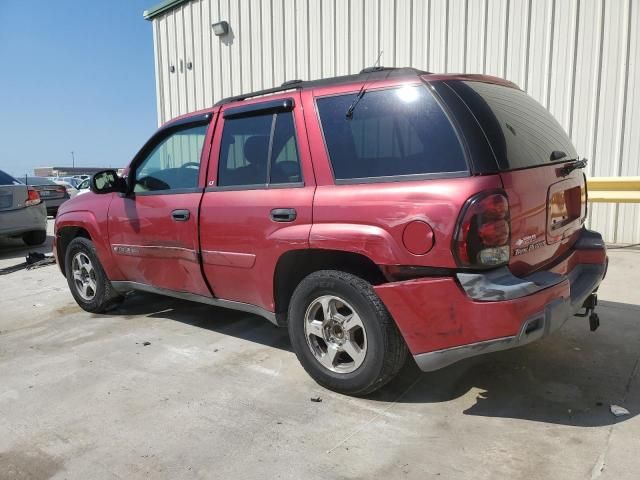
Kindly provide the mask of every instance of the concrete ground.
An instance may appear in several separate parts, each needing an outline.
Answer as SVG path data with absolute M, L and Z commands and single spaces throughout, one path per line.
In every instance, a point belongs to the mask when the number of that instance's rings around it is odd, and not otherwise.
M 119 309 L 108 315 L 91 315 L 76 306 L 56 265 L 0 276 L 0 479 L 220 478 L 367 479 L 385 478 L 562 479 L 640 479 L 640 293 L 640 251 L 611 249 L 609 274 L 600 291 L 602 327 L 595 333 L 589 332 L 586 319 L 574 319 L 552 338 L 527 347 L 468 360 L 438 372 L 423 374 L 409 363 L 396 381 L 366 400 L 337 395 L 318 386 L 306 375 L 291 351 L 286 333 L 251 315 L 145 294 L 133 294 Z M 20 262 L 28 250 L 15 241 L 0 243 L 0 268 Z M 631 414 L 617 419 L 609 412 L 609 404 L 623 405 Z

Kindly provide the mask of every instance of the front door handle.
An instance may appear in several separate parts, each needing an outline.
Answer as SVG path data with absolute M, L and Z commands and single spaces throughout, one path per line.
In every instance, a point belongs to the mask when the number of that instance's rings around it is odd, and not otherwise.
M 291 222 L 295 220 L 297 216 L 296 210 L 292 208 L 278 208 L 271 210 L 270 216 L 272 220 L 276 222 Z
M 190 214 L 189 210 L 183 209 L 178 209 L 180 210 L 175 210 L 171 212 L 171 214 L 172 218 L 176 221 L 186 221 L 190 218 Z

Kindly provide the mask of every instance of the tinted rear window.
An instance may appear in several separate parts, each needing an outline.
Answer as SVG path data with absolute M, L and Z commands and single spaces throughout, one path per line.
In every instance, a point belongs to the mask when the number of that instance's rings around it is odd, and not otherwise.
M 387 90 L 367 91 L 354 108 L 352 118 L 347 118 L 346 113 L 356 97 L 355 93 L 316 99 L 326 144 L 336 180 L 347 180 L 458 172 L 468 171 L 463 151 L 458 138 L 448 118 L 428 90 L 422 86 L 404 86 Z
M 565 161 L 577 158 L 577 153 L 570 139 L 562 127 L 546 109 L 523 91 L 505 86 L 478 82 L 451 82 L 450 84 L 462 98 L 477 118 L 486 134 L 497 158 L 499 169 L 506 170 L 533 167 L 557 161 Z
M 29 185 L 33 185 L 37 186 L 44 185 L 55 185 L 57 184 L 53 181 L 47 178 L 41 177 L 27 177 L 26 180 L 26 184 Z
M 12 185 L 19 184 L 19 182 L 15 179 L 9 175 L 2 171 L 0 171 L 0 185 Z

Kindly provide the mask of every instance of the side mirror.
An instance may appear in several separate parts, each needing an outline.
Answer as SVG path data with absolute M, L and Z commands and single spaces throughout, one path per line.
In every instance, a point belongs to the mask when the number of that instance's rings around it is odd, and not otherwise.
M 117 192 L 126 193 L 126 182 L 123 178 L 119 177 L 115 170 L 104 170 L 93 175 L 90 181 L 90 189 L 93 193 L 102 194 Z

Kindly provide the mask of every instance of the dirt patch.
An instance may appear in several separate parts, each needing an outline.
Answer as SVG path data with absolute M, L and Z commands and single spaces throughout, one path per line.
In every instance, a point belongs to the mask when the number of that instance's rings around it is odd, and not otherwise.
M 10 479 L 15 480 L 44 480 L 52 477 L 63 468 L 63 463 L 40 450 L 12 450 L 0 453 L 0 480 Z

